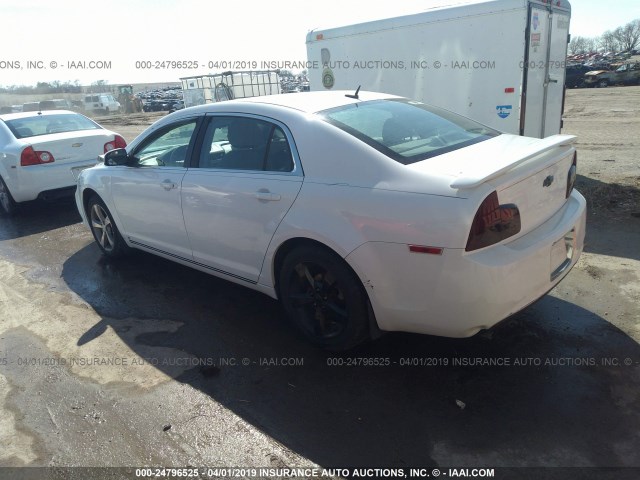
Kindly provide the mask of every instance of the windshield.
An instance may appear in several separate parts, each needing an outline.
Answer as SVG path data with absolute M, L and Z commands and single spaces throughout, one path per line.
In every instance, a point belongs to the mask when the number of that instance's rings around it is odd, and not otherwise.
M 426 105 L 420 102 L 404 99 L 391 99 L 358 103 L 319 112 L 324 120 L 352 135 L 400 163 L 409 164 L 459 149 L 498 136 L 499 132 L 469 119 L 440 108 Z
M 51 115 L 39 115 L 31 117 L 6 120 L 5 122 L 13 134 L 18 139 L 57 133 L 66 132 L 97 129 L 101 129 L 100 126 L 86 117 L 78 114 L 55 114 Z

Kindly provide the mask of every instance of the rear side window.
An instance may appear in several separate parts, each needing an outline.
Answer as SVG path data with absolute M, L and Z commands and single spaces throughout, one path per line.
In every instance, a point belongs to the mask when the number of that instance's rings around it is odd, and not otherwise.
M 207 128 L 204 138 L 199 160 L 199 167 L 234 170 L 266 171 L 275 172 L 291 172 L 294 168 L 294 163 L 290 147 L 286 136 L 282 128 L 269 122 L 247 117 L 230 116 L 212 118 Z
M 40 115 L 32 117 L 9 120 L 4 121 L 13 134 L 18 139 L 65 132 L 101 129 L 99 125 L 84 116 L 77 114 L 66 114 L 65 113 L 52 115 Z
M 459 149 L 495 137 L 501 133 L 479 123 L 445 110 L 418 102 L 405 99 L 393 99 L 358 103 L 320 112 L 319 115 L 327 122 L 347 132 L 393 159 L 403 164 L 409 164 Z

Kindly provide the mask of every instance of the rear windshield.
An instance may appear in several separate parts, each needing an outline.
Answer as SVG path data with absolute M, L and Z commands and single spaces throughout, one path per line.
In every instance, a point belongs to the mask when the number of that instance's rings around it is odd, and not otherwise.
M 39 115 L 31 117 L 8 120 L 4 121 L 15 137 L 19 139 L 56 133 L 98 129 L 102 129 L 99 125 L 84 116 L 77 114 L 55 114 L 53 115 Z
M 459 149 L 498 136 L 499 132 L 474 121 L 440 108 L 426 105 L 420 102 L 404 99 L 391 99 L 358 103 L 319 112 L 323 119 L 335 126 L 347 132 L 393 159 L 403 164 L 409 164 Z

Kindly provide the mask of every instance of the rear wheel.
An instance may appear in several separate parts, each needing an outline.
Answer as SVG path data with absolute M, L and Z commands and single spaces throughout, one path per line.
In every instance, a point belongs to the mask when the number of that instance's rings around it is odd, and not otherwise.
M 106 255 L 113 258 L 121 257 L 129 251 L 129 247 L 127 246 L 119 232 L 111 214 L 102 199 L 94 194 L 89 200 L 87 207 L 90 227 L 95 240 L 102 251 Z
M 0 176 L 0 207 L 3 213 L 7 215 L 14 215 L 17 209 L 17 204 L 14 200 L 4 180 Z
M 309 341 L 321 347 L 334 350 L 345 350 L 365 341 L 369 338 L 368 325 L 369 321 L 368 300 L 361 282 L 341 258 L 328 250 L 311 246 L 303 246 L 295 249 L 288 254 L 283 263 L 279 277 L 279 291 L 282 304 L 291 322 Z

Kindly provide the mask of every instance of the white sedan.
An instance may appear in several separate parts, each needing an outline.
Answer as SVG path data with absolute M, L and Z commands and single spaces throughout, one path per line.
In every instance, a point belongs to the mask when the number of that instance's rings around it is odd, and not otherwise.
M 78 208 L 104 254 L 116 257 L 135 247 L 279 298 L 291 322 L 313 343 L 331 349 L 349 348 L 384 331 L 404 331 L 464 338 L 488 328 L 540 298 L 566 276 L 582 252 L 585 229 L 585 199 L 573 188 L 576 175 L 576 153 L 573 136 L 557 135 L 542 140 L 504 134 L 447 111 L 407 99 L 377 93 L 336 91 L 269 96 L 205 105 L 175 112 L 152 125 L 126 148 L 106 153 L 103 164 L 81 172 L 76 197 Z
M 98 156 L 112 149 L 126 146 L 125 140 L 115 133 L 105 129 L 85 116 L 71 111 L 54 110 L 48 111 L 19 113 L 0 115 L 0 208 L 7 214 L 14 214 L 18 203 L 38 199 L 51 199 L 66 195 L 73 196 L 77 183 L 77 176 L 81 170 L 97 163 Z

